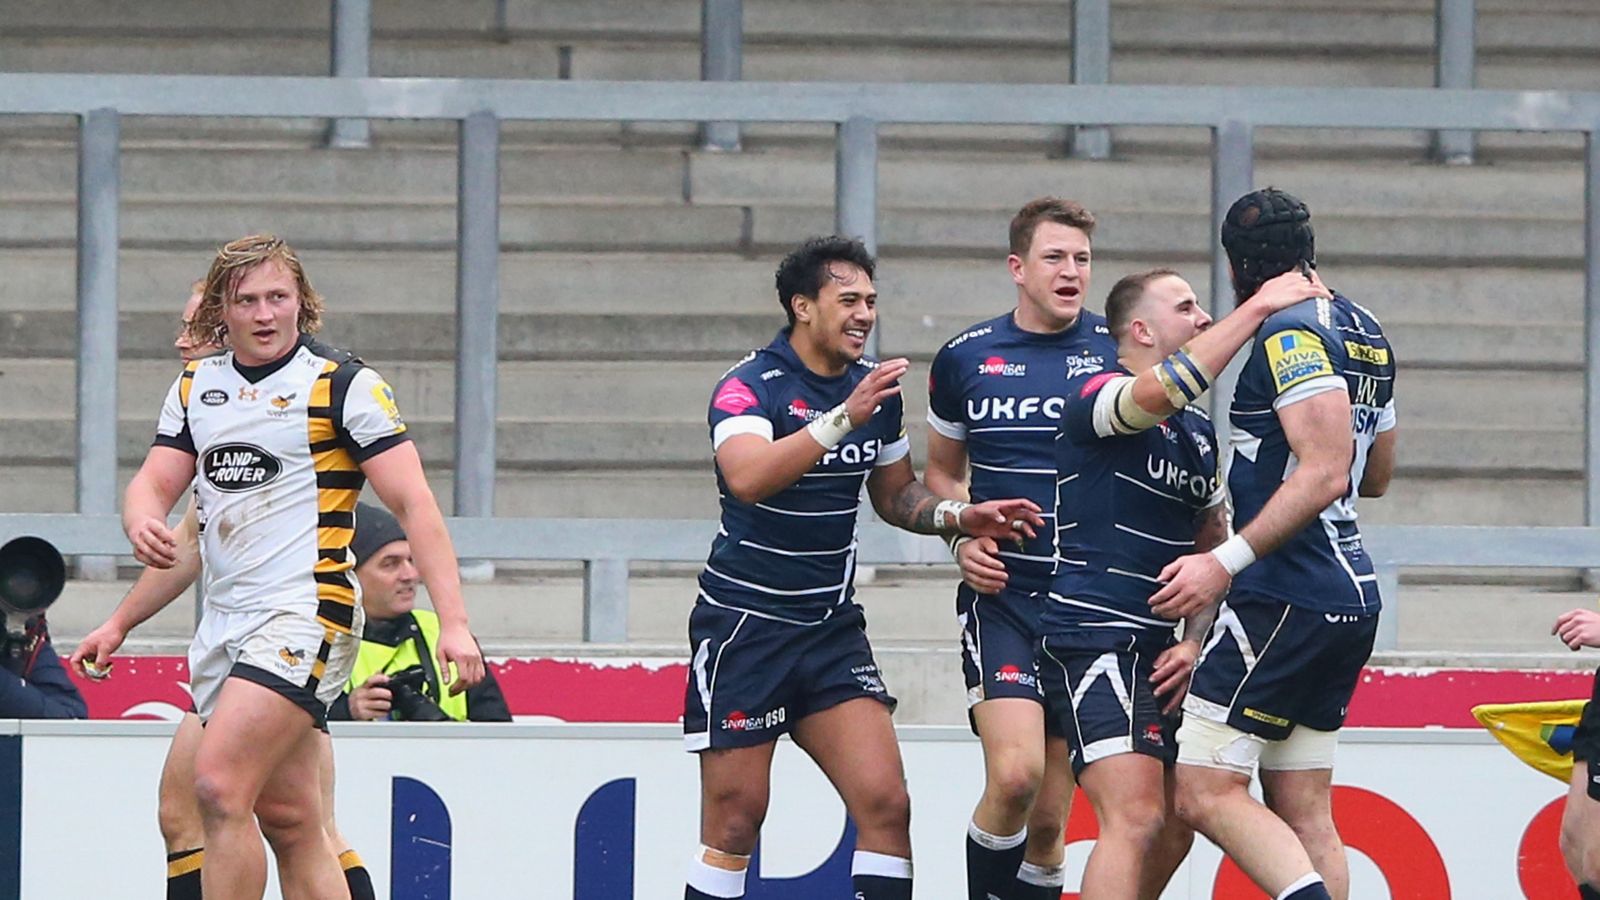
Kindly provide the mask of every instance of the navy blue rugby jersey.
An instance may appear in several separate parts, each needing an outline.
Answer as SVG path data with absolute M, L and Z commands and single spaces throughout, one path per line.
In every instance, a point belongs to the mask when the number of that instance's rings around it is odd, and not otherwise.
M 1116 364 L 1113 371 L 1071 379 L 1061 427 L 1054 443 L 1056 464 L 1062 475 L 1057 480 L 1056 566 L 1043 616 L 1044 634 L 1069 636 L 1087 648 L 1129 646 L 1130 641 L 1148 637 L 1169 639 L 1176 623 L 1152 614 L 1147 600 L 1161 586 L 1156 577 L 1168 563 L 1195 550 L 1196 524 L 1203 510 L 1224 502 L 1212 422 L 1196 405 L 1177 412 L 1153 428 L 1129 435 L 1115 435 L 1107 423 L 1095 423 L 1094 406 L 1102 388 L 1118 375 L 1133 374 Z
M 1261 327 L 1240 376 L 1231 409 L 1231 455 L 1228 482 L 1234 505 L 1236 526 L 1241 529 L 1252 520 L 1297 465 L 1276 411 L 1324 391 L 1345 390 L 1350 398 L 1355 448 L 1348 491 L 1281 547 L 1246 569 L 1233 581 L 1234 590 L 1256 594 L 1325 613 L 1371 614 L 1381 607 L 1376 578 L 1357 526 L 1356 494 L 1375 435 L 1395 427 L 1393 353 L 1377 319 L 1370 312 L 1337 293 L 1332 300 L 1307 301 L 1272 315 Z
M 793 485 L 755 504 L 743 503 L 731 494 L 719 467 L 717 473 L 721 510 L 720 528 L 699 581 L 702 600 L 782 620 L 806 624 L 822 621 L 853 597 L 857 515 L 865 482 L 875 467 L 897 462 L 909 454 L 909 443 L 903 427 L 903 400 L 897 395 L 885 401 L 866 424 L 852 432 Z M 758 434 L 775 441 L 802 429 L 841 403 L 878 363 L 864 358 L 838 377 L 824 377 L 811 372 L 793 351 L 786 328 L 768 346 L 750 353 L 719 380 L 710 402 L 709 419 L 713 449 L 737 434 Z
M 970 468 L 970 492 L 973 502 L 1019 497 L 1033 500 L 1045 513 L 1046 527 L 1020 549 L 1002 547 L 1000 554 L 1006 561 L 1010 588 L 1026 592 L 1046 590 L 1053 567 L 1053 542 L 1049 530 L 1055 500 L 1054 481 L 1056 470 L 1054 440 L 1064 401 L 1063 392 L 1067 378 L 1098 372 L 1116 362 L 1116 346 L 1101 315 L 1085 310 L 1070 328 L 1048 335 L 1019 329 L 1010 313 L 974 325 L 942 347 L 933 361 L 929 382 L 929 425 L 941 435 L 966 444 Z

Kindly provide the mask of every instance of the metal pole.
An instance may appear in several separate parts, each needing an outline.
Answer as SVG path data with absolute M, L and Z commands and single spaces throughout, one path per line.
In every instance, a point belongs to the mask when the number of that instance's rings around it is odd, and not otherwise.
M 862 117 L 852 117 L 838 126 L 836 140 L 835 207 L 835 231 L 841 235 L 859 238 L 871 254 L 877 255 L 877 197 L 878 137 L 876 121 Z M 880 315 L 879 325 L 867 336 L 866 355 L 877 357 L 882 328 Z
M 457 274 L 457 326 L 454 514 L 461 517 L 492 517 L 496 471 L 497 331 L 499 296 L 499 153 L 500 123 L 493 113 L 480 110 L 460 122 L 459 139 Z
M 1585 249 L 1584 336 L 1585 382 L 1585 456 L 1584 475 L 1585 483 L 1584 524 L 1594 526 L 1600 519 L 1600 349 L 1595 345 L 1600 339 L 1600 130 L 1586 133 L 1585 174 Z
M 331 75 L 340 78 L 365 78 L 369 76 L 371 29 L 371 0 L 333 0 L 330 63 Z M 370 146 L 370 123 L 364 119 L 335 119 L 328 124 L 327 143 L 329 147 L 358 149 Z
M 1211 243 L 1214 249 L 1211 274 L 1212 316 L 1219 319 L 1235 306 L 1230 266 L 1219 239 L 1220 227 L 1228 209 L 1236 199 L 1253 189 L 1253 128 L 1249 122 L 1231 119 L 1219 123 L 1213 131 Z M 1219 445 L 1219 459 L 1224 459 L 1229 440 L 1228 409 L 1232 399 L 1239 371 L 1248 352 L 1248 347 L 1240 352 L 1215 381 L 1211 390 L 1211 408 Z
M 742 0 L 702 0 L 701 77 L 703 81 L 739 81 L 742 77 Z M 701 143 L 704 150 L 735 151 L 740 150 L 740 122 L 707 122 L 701 124 Z
M 1436 0 L 1436 88 L 1470 89 L 1475 87 L 1476 0 Z M 1473 163 L 1475 150 L 1474 134 L 1469 131 L 1439 131 L 1434 134 L 1433 150 L 1435 157 L 1446 164 L 1467 165 Z
M 1111 19 L 1110 0 L 1074 0 L 1072 16 L 1072 84 L 1077 85 L 1103 85 L 1109 83 L 1111 48 Z M 1071 129 L 1071 154 L 1078 158 L 1107 159 L 1111 152 L 1111 136 L 1109 128 L 1102 126 L 1078 126 Z
M 120 173 L 120 116 L 115 109 L 95 109 L 82 116 L 80 126 L 78 184 L 77 291 L 78 314 L 76 503 L 79 514 L 117 514 L 118 265 Z M 115 578 L 115 557 L 81 557 L 78 562 L 79 578 L 110 581 Z
M 584 578 L 583 638 L 585 642 L 600 643 L 622 643 L 627 641 L 629 600 L 628 591 L 629 561 L 625 559 L 604 558 L 584 561 Z

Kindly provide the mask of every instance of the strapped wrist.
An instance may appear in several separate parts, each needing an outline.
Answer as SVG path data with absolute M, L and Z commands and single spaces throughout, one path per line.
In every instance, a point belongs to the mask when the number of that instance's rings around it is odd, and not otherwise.
M 1194 401 L 1209 388 L 1216 375 L 1207 371 L 1189 355 L 1186 347 L 1178 350 L 1154 367 L 1154 374 L 1174 408 L 1182 409 Z
M 961 531 L 959 519 L 962 512 L 972 504 L 955 500 L 942 500 L 935 507 L 933 511 L 933 527 L 936 532 L 947 534 L 953 532 L 960 535 Z
M 1235 534 L 1226 541 L 1210 551 L 1231 577 L 1236 576 L 1256 560 L 1255 552 L 1247 540 L 1241 534 Z
M 817 442 L 826 450 L 833 450 L 853 429 L 846 404 L 841 403 L 807 425 L 806 429 Z

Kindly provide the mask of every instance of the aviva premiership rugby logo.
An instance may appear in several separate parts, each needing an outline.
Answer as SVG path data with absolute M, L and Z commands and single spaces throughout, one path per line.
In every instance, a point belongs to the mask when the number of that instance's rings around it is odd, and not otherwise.
M 208 482 L 219 491 L 237 493 L 253 490 L 270 484 L 283 473 L 282 462 L 266 451 L 253 445 L 241 443 L 230 443 L 206 450 L 202 465 L 202 470 Z

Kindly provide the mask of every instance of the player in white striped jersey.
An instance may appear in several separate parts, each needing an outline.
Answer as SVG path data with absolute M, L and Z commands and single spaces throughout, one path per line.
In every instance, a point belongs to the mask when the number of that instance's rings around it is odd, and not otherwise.
M 213 263 L 190 331 L 201 341 L 225 327 L 231 351 L 190 365 L 168 393 L 153 449 L 127 489 L 122 520 L 139 561 L 162 569 L 176 564 L 176 543 L 164 520 L 179 496 L 195 480 L 208 604 L 189 658 L 197 710 L 207 725 L 196 756 L 195 777 L 208 854 L 201 879 L 206 896 L 261 897 L 266 873 L 257 818 L 269 822 L 285 897 L 346 897 L 340 866 L 322 832 L 316 727 L 349 671 L 361 620 L 349 549 L 354 504 L 366 477 L 416 540 L 416 560 L 445 623 L 439 650 L 441 670 L 456 665 L 458 691 L 482 678 L 482 659 L 467 627 L 451 541 L 386 383 L 347 353 L 324 347 L 309 338 L 320 324 L 321 303 L 290 247 L 272 236 L 251 236 L 222 247 Z

